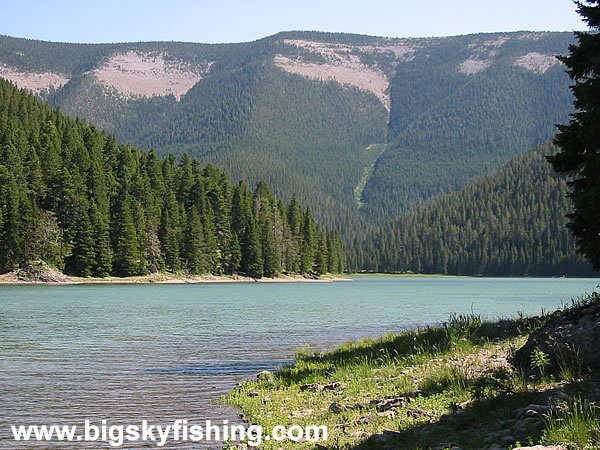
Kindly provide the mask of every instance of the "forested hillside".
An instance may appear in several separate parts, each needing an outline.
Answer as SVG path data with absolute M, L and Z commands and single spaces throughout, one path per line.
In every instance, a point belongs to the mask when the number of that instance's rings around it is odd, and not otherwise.
M 98 128 L 115 134 L 118 140 L 147 150 L 154 148 L 159 156 L 187 154 L 222 168 L 236 182 L 243 179 L 253 185 L 264 178 L 276 195 L 289 201 L 293 192 L 314 211 L 315 217 L 328 228 L 340 230 L 348 238 L 440 194 L 458 189 L 553 135 L 555 123 L 564 122 L 572 108 L 567 75 L 553 55 L 566 53 L 573 33 L 501 33 L 425 39 L 391 39 L 366 36 L 311 32 L 286 32 L 250 43 L 214 45 L 185 43 L 63 44 L 0 37 L 0 75 L 35 92 L 37 96 L 71 116 L 88 120 Z
M 370 234 L 357 244 L 348 261 L 351 270 L 453 274 L 459 275 L 530 276 L 592 275 L 591 266 L 581 257 L 576 255 L 574 239 L 566 228 L 566 215 L 569 210 L 566 181 L 553 174 L 550 164 L 544 158 L 557 150 L 552 144 L 542 144 L 513 160 L 496 171 L 458 192 L 441 197 L 416 210 L 407 213 Z
M 295 196 L 287 206 L 273 195 L 267 183 L 259 182 L 253 193 L 242 180 L 234 186 L 224 171 L 209 164 L 204 166 L 184 153 L 179 162 L 172 154 L 162 160 L 155 153 L 120 144 L 112 137 L 82 121 L 69 118 L 4 80 L 0 81 L 0 272 L 10 271 L 31 260 L 41 259 L 71 274 L 83 276 L 136 275 L 162 270 L 220 274 L 242 273 L 253 277 L 274 276 L 280 273 L 311 273 L 338 272 L 343 270 L 343 251 L 338 234 L 325 232 L 315 221 L 310 208 L 302 209 Z
M 543 34 L 537 39 L 507 39 L 506 35 L 493 34 L 476 37 L 464 37 L 442 42 L 432 50 L 427 60 L 418 60 L 399 66 L 392 86 L 392 112 L 387 150 L 378 161 L 363 195 L 369 216 L 383 218 L 397 215 L 441 193 L 454 191 L 498 167 L 537 144 L 547 141 L 556 131 L 556 124 L 567 121 L 572 108 L 572 99 L 564 67 L 553 56 L 566 52 L 564 34 Z M 466 58 L 458 72 L 447 54 L 465 54 Z

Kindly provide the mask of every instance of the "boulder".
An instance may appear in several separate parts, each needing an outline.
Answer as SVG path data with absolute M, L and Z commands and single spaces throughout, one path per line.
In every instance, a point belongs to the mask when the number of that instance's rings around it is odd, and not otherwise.
M 515 446 L 515 450 L 567 450 L 567 447 L 561 445 L 557 446 L 551 446 L 535 445 L 537 446 L 516 447 Z
M 330 404 L 329 409 L 330 411 L 335 413 L 339 413 L 346 410 L 347 408 L 346 406 L 341 404 L 337 402 L 334 402 Z
M 256 375 L 257 380 L 260 381 L 271 381 L 273 380 L 275 376 L 272 372 L 265 370 L 262 371 Z
M 342 388 L 343 386 L 344 385 L 340 382 L 334 382 L 323 386 L 322 389 L 324 391 L 333 391 L 339 388 Z
M 558 372 L 561 365 L 567 365 L 571 367 L 581 367 L 585 369 L 600 369 L 600 354 L 597 350 L 597 344 L 600 340 L 600 296 L 595 294 L 589 302 L 570 309 L 551 319 L 543 326 L 531 334 L 525 345 L 516 352 L 512 363 L 527 377 L 533 377 L 541 375 L 541 370 L 532 363 L 532 355 L 534 351 L 543 353 L 548 356 L 548 361 L 543 370 L 545 374 Z
M 304 384 L 300 386 L 300 390 L 303 391 L 308 391 L 317 392 L 321 390 L 321 385 L 317 383 L 313 383 L 309 384 Z
M 18 280 L 32 282 L 68 282 L 72 280 L 61 272 L 51 267 L 45 262 L 41 260 L 36 260 L 28 263 L 14 273 Z
M 383 412 L 392 409 L 403 407 L 407 406 L 407 400 L 402 397 L 395 398 L 380 400 L 372 400 L 371 405 L 376 407 L 377 412 Z

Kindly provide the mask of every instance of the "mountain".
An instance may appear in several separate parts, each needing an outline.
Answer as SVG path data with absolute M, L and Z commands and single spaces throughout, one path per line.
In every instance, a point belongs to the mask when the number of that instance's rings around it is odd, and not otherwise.
M 294 196 L 288 206 L 275 198 L 267 184 L 262 180 L 252 193 L 243 181 L 234 185 L 224 172 L 209 164 L 205 166 L 185 154 L 178 165 L 173 156 L 161 159 L 155 154 L 117 143 L 114 138 L 79 120 L 70 119 L 4 80 L 0 80 L 0 273 L 13 270 L 31 261 L 42 260 L 78 276 L 137 275 L 163 270 L 174 272 L 226 274 L 240 273 L 257 278 L 285 273 L 317 274 L 343 271 L 343 252 L 339 237 L 333 233 L 326 233 L 314 220 L 310 207 L 303 210 Z
M 244 179 L 253 184 L 264 178 L 277 196 L 288 199 L 296 191 L 300 201 L 309 205 L 320 222 L 349 236 L 417 206 L 431 198 L 458 189 L 553 135 L 555 123 L 566 121 L 572 108 L 568 77 L 554 55 L 566 53 L 573 33 L 498 33 L 439 38 L 401 39 L 313 32 L 285 32 L 249 43 L 216 45 L 164 42 L 113 44 L 66 44 L 0 37 L 0 75 L 27 89 L 68 115 L 87 120 L 121 140 L 164 156 L 171 152 L 179 157 L 185 152 L 205 163 L 219 165 L 236 181 Z
M 557 276 L 567 274 L 571 276 L 588 276 L 593 274 L 591 265 L 576 253 L 575 240 L 566 228 L 566 214 L 571 210 L 566 195 L 568 190 L 566 180 L 555 175 L 545 157 L 556 152 L 554 145 L 545 143 L 514 159 L 494 172 L 458 191 L 438 198 L 415 210 L 408 212 L 371 233 L 355 246 L 349 261 L 350 269 L 370 271 L 432 273 L 464 275 L 519 276 Z

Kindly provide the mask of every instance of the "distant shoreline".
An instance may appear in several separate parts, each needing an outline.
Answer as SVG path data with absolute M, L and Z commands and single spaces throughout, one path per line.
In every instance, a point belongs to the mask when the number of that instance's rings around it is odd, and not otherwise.
M 93 277 L 87 277 L 67 276 L 64 281 L 32 281 L 19 279 L 14 272 L 3 274 L 0 275 L 0 285 L 70 285 L 93 284 L 193 284 L 216 283 L 248 283 L 252 282 L 265 283 L 319 282 L 351 281 L 350 277 L 345 277 L 330 275 L 325 275 L 319 278 L 308 278 L 301 275 L 280 276 L 272 278 L 264 277 L 259 279 L 238 275 L 226 276 L 204 275 L 196 275 L 184 276 L 176 274 L 160 273 L 148 275 L 124 277 L 119 277 L 111 276 L 103 278 Z
M 344 275 L 351 278 L 370 277 L 382 277 L 417 278 L 520 278 L 543 279 L 553 279 L 562 278 L 567 279 L 596 278 L 600 278 L 600 273 L 594 276 L 588 275 L 581 276 L 575 275 L 564 276 L 556 275 L 552 276 L 530 275 L 463 275 L 441 274 L 429 274 L 407 273 L 377 273 L 366 272 L 362 273 L 349 273 Z
M 430 274 L 408 273 L 388 273 L 366 272 L 360 272 L 356 273 L 344 274 L 349 277 L 395 277 L 418 278 L 471 278 L 475 276 L 469 275 L 462 275 L 440 274 Z

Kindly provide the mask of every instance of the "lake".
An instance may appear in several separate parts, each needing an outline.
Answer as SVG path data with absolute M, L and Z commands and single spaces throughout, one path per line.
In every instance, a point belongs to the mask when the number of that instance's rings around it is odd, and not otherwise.
M 569 303 L 572 299 L 590 292 L 600 283 L 600 279 L 358 277 L 348 281 L 325 283 L 240 283 L 157 285 L 80 285 L 48 286 L 38 285 L 0 286 L 0 447 L 19 446 L 12 438 L 9 425 L 46 424 L 82 424 L 84 419 L 99 422 L 105 418 L 111 423 L 138 423 L 145 419 L 153 423 L 169 423 L 178 418 L 191 420 L 236 421 L 237 411 L 214 403 L 237 383 L 263 370 L 274 370 L 290 362 L 296 350 L 311 344 L 319 348 L 330 348 L 340 342 L 443 322 L 452 313 L 475 313 L 489 319 L 513 316 L 518 312 L 533 314 Z

